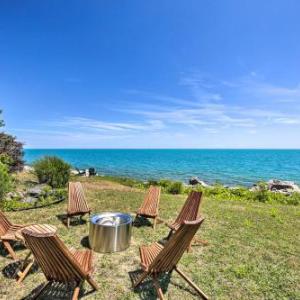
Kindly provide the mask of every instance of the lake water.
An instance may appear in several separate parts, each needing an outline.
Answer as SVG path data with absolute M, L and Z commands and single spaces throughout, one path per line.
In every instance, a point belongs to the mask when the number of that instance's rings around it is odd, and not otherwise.
M 219 182 L 223 184 L 234 185 L 240 184 L 248 186 L 260 180 L 278 179 L 295 181 L 300 184 L 300 150 L 214 150 L 174 149 L 135 149 L 35 149 L 25 149 L 25 159 L 27 164 L 31 164 L 33 161 L 46 155 L 54 155 L 60 157 L 70 163 L 73 167 L 82 168 L 95 167 L 100 174 L 119 176 L 125 176 L 144 180 L 165 178 L 184 181 L 187 182 L 190 177 L 197 176 L 201 179 L 209 183 Z

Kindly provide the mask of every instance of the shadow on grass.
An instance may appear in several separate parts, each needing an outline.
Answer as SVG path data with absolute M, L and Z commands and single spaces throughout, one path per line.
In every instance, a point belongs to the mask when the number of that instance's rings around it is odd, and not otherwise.
M 196 293 L 194 289 L 188 286 L 189 287 L 187 287 L 182 284 L 177 283 L 173 281 L 169 282 L 178 289 L 184 290 L 185 291 L 197 297 L 199 297 L 199 299 L 203 299 L 204 298 L 200 297 L 198 293 Z
M 133 222 L 133 226 L 138 228 L 139 227 L 148 226 L 152 227 L 152 223 L 149 221 L 150 220 L 141 216 L 136 216 Z
M 17 274 L 19 271 L 23 271 L 27 265 L 24 265 L 24 260 L 20 260 L 11 263 L 7 265 L 2 269 L 2 273 L 4 277 L 12 279 L 17 279 Z M 26 277 L 30 274 L 36 273 L 38 269 L 38 265 L 35 263 L 34 263 L 27 274 Z
M 88 248 L 90 249 L 89 238 L 90 237 L 86 236 L 82 238 L 80 242 L 83 247 Z
M 26 248 L 21 242 L 13 241 L 9 241 L 10 244 L 14 251 L 17 252 L 17 251 L 26 249 Z M 0 243 L 0 255 L 4 257 L 7 257 L 8 259 L 12 259 L 8 252 L 4 247 L 1 241 Z
M 156 300 L 158 296 L 152 280 L 151 277 L 148 276 L 138 287 L 134 289 L 135 293 L 139 294 L 140 299 L 145 300 Z M 165 274 L 160 276 L 159 281 L 160 286 L 164 294 L 165 292 L 166 294 L 170 282 L 171 274 Z M 142 273 L 141 269 L 136 271 L 128 272 L 132 285 L 133 287 L 134 282 L 136 282 L 139 277 Z
M 77 226 L 82 225 L 87 223 L 87 221 L 80 216 L 75 216 L 70 219 L 70 226 Z M 62 222 L 63 226 L 64 224 L 67 228 L 67 215 L 65 214 L 59 214 L 55 216 Z
M 45 285 L 46 284 L 42 284 L 38 286 L 38 287 L 31 291 L 31 293 L 23 298 L 21 299 L 24 300 L 36 299 L 51 300 L 60 300 L 71 299 L 74 291 L 75 285 L 73 284 L 66 284 L 55 282 L 51 282 L 43 289 L 41 293 L 39 293 L 41 290 Z M 94 292 L 94 290 L 90 290 L 90 291 L 85 290 L 84 286 L 82 286 L 80 290 L 79 298 L 85 297 L 86 296 Z

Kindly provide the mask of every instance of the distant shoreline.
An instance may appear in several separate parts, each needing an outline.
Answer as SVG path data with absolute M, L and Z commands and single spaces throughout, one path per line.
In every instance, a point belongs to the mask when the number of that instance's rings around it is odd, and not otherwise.
M 284 151 L 293 150 L 300 151 L 300 148 L 38 148 L 24 147 L 24 150 L 269 150 Z

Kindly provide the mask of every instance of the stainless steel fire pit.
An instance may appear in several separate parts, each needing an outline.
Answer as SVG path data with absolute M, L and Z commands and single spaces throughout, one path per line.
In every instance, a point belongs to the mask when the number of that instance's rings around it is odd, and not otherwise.
M 95 215 L 90 218 L 89 235 L 89 240 L 90 246 L 94 251 L 103 253 L 110 252 L 114 252 L 126 250 L 130 245 L 132 225 L 132 218 L 129 214 L 114 212 L 106 212 Z

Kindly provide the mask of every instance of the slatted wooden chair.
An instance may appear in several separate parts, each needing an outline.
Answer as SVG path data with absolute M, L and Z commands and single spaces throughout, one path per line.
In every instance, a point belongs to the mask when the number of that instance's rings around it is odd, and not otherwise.
M 65 284 L 70 283 L 75 284 L 72 300 L 77 300 L 82 285 L 85 280 L 89 283 L 94 290 L 98 289 L 97 285 L 91 276 L 93 270 L 92 261 L 92 250 L 86 250 L 81 251 L 75 250 L 69 250 L 56 234 L 56 228 L 49 225 L 33 225 L 23 229 L 22 234 L 25 240 L 27 246 L 32 252 L 37 263 L 44 274 L 48 282 L 35 295 L 34 299 L 36 299 L 47 286 L 52 283 L 61 283 Z
M 177 230 L 184 221 L 193 221 L 197 219 L 202 198 L 202 192 L 192 191 L 191 191 L 180 212 L 174 222 L 170 224 L 168 223 L 164 223 L 170 228 L 170 232 L 168 238 Z M 191 249 L 191 244 L 188 248 L 188 251 L 192 250 Z
M 152 218 L 154 219 L 153 223 L 153 227 L 155 230 L 158 214 L 158 209 L 160 197 L 160 191 L 161 191 L 160 187 L 154 186 L 150 186 L 150 187 L 147 193 L 141 206 L 138 210 L 136 214 L 136 217 L 140 216 L 148 218 Z
M 148 276 L 152 278 L 155 288 L 160 299 L 164 299 L 163 293 L 158 281 L 159 276 L 164 273 L 170 273 L 174 270 L 205 299 L 209 299 L 177 266 L 178 263 L 202 223 L 205 219 L 201 218 L 195 221 L 184 221 L 164 246 L 158 243 L 154 243 L 149 246 L 141 246 L 140 251 L 141 267 L 143 272 L 134 283 L 134 288 L 137 288 Z
M 80 182 L 69 182 L 68 189 L 68 196 L 67 217 L 67 226 L 69 229 L 70 223 L 70 221 L 71 217 L 78 216 L 82 217 L 82 216 L 86 214 L 90 214 L 91 211 L 86 201 L 84 193 L 83 188 Z
M 20 229 L 26 226 L 28 225 L 26 225 L 14 224 L 10 222 L 3 212 L 0 211 L 0 239 L 8 252 L 13 259 L 16 260 L 18 259 L 16 254 L 11 245 L 10 242 L 18 241 L 18 239 L 16 239 L 15 233 Z

